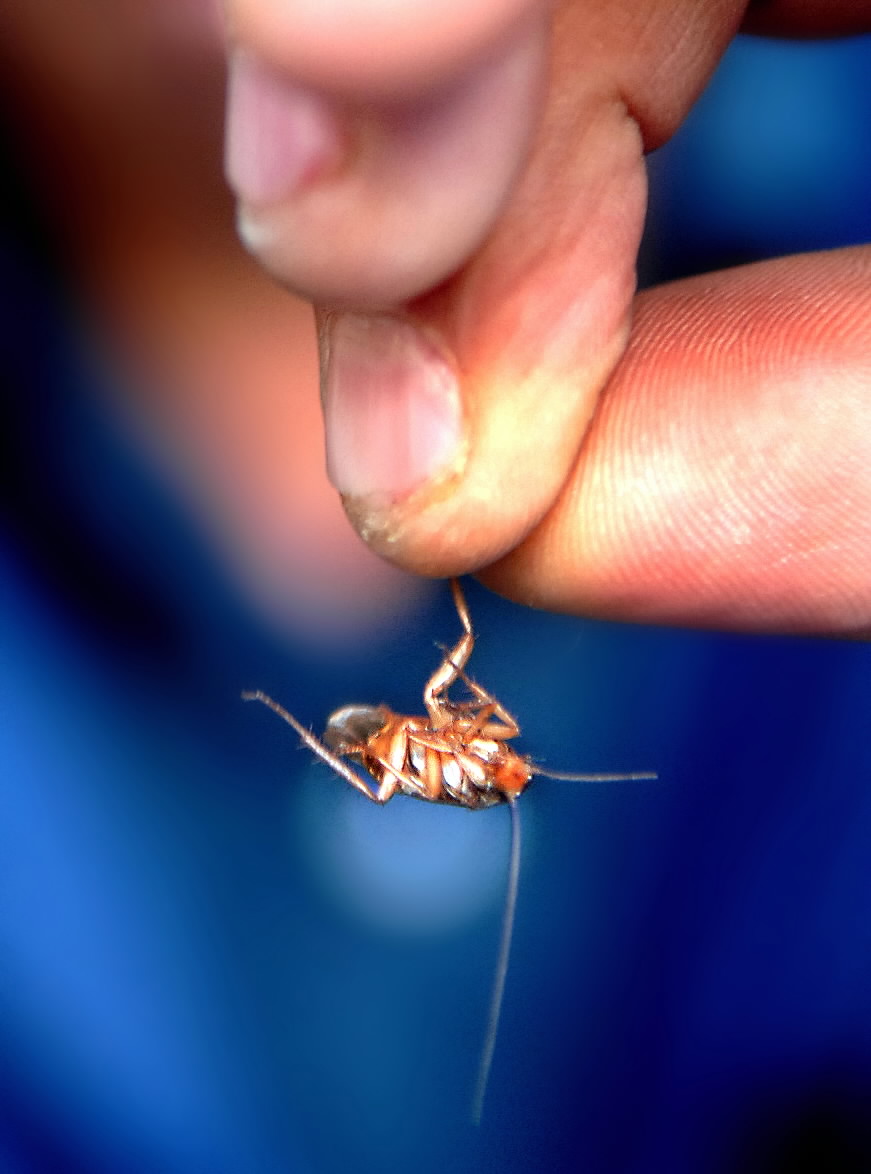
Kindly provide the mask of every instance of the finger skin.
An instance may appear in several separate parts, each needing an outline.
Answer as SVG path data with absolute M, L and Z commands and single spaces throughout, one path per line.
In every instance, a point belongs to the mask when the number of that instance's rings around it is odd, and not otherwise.
M 566 5 L 557 15 L 547 109 L 529 166 L 487 242 L 456 278 L 407 307 L 406 317 L 440 340 L 459 374 L 465 414 L 466 446 L 445 475 L 394 501 L 348 499 L 345 506 L 359 532 L 379 554 L 416 573 L 438 576 L 467 572 L 497 560 L 521 543 L 550 510 L 572 468 L 599 394 L 627 343 L 635 284 L 635 265 L 646 201 L 645 147 L 676 127 L 733 34 L 743 10 L 740 5 L 689 3 L 680 9 L 682 36 L 675 45 L 676 5 L 665 1 L 633 11 L 633 19 L 615 25 L 610 4 Z M 664 56 L 657 47 L 667 33 L 673 48 Z
M 481 577 L 496 590 L 536 606 L 615 619 L 774 631 L 862 633 L 871 631 L 871 247 L 784 259 L 691 279 L 646 292 L 638 296 L 632 340 L 606 391 L 576 467 L 554 509 L 525 543 Z
M 441 0 L 424 4 L 398 4 L 393 0 L 224 0 L 229 38 L 308 86 L 359 100 L 380 100 L 413 97 L 462 73 L 498 43 L 512 28 L 546 7 L 540 0 Z
M 389 560 L 422 574 L 445 575 L 483 569 L 486 582 L 526 603 L 613 618 L 771 630 L 862 632 L 871 624 L 868 404 L 869 258 L 860 250 L 773 263 L 680 283 L 633 298 L 635 257 L 646 199 L 643 152 L 666 140 L 680 123 L 739 25 L 768 33 L 841 32 L 851 21 L 846 7 L 776 0 L 745 15 L 742 3 L 663 0 L 635 7 L 593 2 L 560 4 L 555 15 L 549 93 L 532 155 L 482 245 L 450 280 L 402 308 L 403 317 L 438 339 L 460 376 L 467 435 L 462 457 L 446 476 L 385 507 L 354 498 L 345 505 L 363 537 Z M 377 249 L 355 257 L 356 271 L 378 275 L 381 305 L 397 285 Z M 332 304 L 354 304 L 364 295 L 339 272 Z M 411 238 L 413 218 L 398 233 L 398 243 Z
M 493 225 L 525 161 L 540 116 L 546 70 L 547 30 L 543 20 L 523 25 L 496 46 L 486 60 L 444 84 L 398 101 L 344 103 L 338 111 L 344 146 L 336 165 L 277 202 L 253 206 L 240 191 L 239 233 L 247 247 L 281 283 L 321 306 L 365 308 L 396 306 L 444 281 L 477 249 Z
M 358 36 L 348 41 L 383 84 L 378 91 L 345 67 L 339 41 L 326 40 L 319 21 L 348 7 L 351 16 L 369 13 L 369 4 L 328 5 L 316 20 L 317 6 L 236 0 L 229 8 L 232 45 L 279 71 L 290 89 L 295 87 L 312 123 L 312 103 L 320 104 L 321 124 L 333 126 L 329 148 L 288 170 L 306 178 L 258 203 L 233 165 L 227 171 L 239 199 L 239 232 L 246 246 L 279 281 L 320 306 L 375 309 L 400 306 L 444 282 L 474 256 L 520 186 L 543 121 L 571 136 L 592 103 L 625 107 L 637 124 L 646 150 L 668 138 L 709 75 L 743 14 L 742 0 L 655 0 L 615 10 L 614 0 L 563 0 L 551 18 L 548 2 L 467 3 L 461 19 L 454 0 L 417 8 L 398 41 L 359 20 Z M 230 85 L 227 142 L 237 145 L 256 139 L 263 129 L 235 116 L 247 106 L 243 91 Z M 426 37 L 434 20 L 463 46 L 461 62 L 442 60 L 436 39 Z M 394 77 L 397 44 L 419 65 L 401 84 Z M 262 152 L 272 160 L 285 153 L 294 137 L 290 130 Z M 309 47 L 294 21 L 310 19 L 319 31 Z M 573 167 L 571 158 L 549 178 L 566 195 L 565 179 Z M 393 21 L 397 10 L 372 2 L 371 6 Z M 469 32 L 479 18 L 487 37 Z M 563 154 L 577 146 L 570 139 L 562 144 Z M 552 110 L 542 110 L 548 91 Z

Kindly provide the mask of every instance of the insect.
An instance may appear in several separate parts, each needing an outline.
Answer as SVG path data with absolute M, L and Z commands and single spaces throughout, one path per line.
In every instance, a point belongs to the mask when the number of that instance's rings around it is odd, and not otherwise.
M 278 702 L 259 690 L 242 692 L 243 699 L 263 702 L 294 729 L 303 743 L 343 779 L 374 803 L 384 804 L 398 793 L 429 802 L 458 806 L 476 810 L 506 803 L 510 809 L 512 830 L 508 880 L 499 951 L 484 1042 L 473 1099 L 473 1118 L 480 1121 L 493 1056 L 508 966 L 519 881 L 521 844 L 518 799 L 535 775 L 566 781 L 605 782 L 657 779 L 654 772 L 576 774 L 546 770 L 507 746 L 520 732 L 520 726 L 502 704 L 464 672 L 476 643 L 467 605 L 459 580 L 451 579 L 451 591 L 463 633 L 428 680 L 423 691 L 424 715 L 400 715 L 383 705 L 349 704 L 332 713 L 321 741 Z M 470 695 L 462 700 L 451 699 L 448 691 L 460 680 Z M 348 760 L 366 769 L 368 780 L 350 765 Z

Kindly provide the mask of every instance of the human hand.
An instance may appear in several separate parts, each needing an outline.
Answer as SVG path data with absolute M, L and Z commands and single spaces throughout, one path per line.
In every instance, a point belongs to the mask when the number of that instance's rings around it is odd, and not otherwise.
M 669 0 L 559 4 L 554 11 L 532 0 L 489 0 L 415 8 L 336 0 L 332 5 L 233 0 L 228 5 L 233 44 L 228 131 L 228 174 L 243 202 L 242 232 L 249 246 L 280 279 L 320 305 L 329 470 L 359 531 L 380 554 L 420 574 L 476 573 L 497 589 L 531 604 L 614 618 L 781 630 L 861 631 L 871 623 L 871 254 L 867 247 L 779 260 L 679 282 L 634 296 L 634 269 L 646 198 L 643 154 L 674 133 L 745 17 L 743 3 Z M 774 0 L 753 10 L 744 27 L 779 33 L 851 32 L 871 25 L 869 0 Z

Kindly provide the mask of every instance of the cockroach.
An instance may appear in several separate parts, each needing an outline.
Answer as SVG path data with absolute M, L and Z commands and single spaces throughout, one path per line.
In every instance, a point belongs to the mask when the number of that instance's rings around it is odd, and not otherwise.
M 288 723 L 308 747 L 338 775 L 372 802 L 384 804 L 397 793 L 421 800 L 478 810 L 507 803 L 511 817 L 511 848 L 500 944 L 484 1041 L 472 1103 L 473 1119 L 480 1122 L 495 1045 L 508 967 L 519 883 L 521 832 L 517 801 L 535 775 L 559 780 L 597 783 L 657 779 L 656 772 L 578 774 L 546 770 L 506 745 L 521 732 L 518 723 L 497 699 L 464 672 L 476 643 L 467 606 L 459 580 L 451 579 L 452 596 L 463 632 L 426 683 L 422 694 L 426 715 L 400 715 L 383 705 L 349 704 L 329 716 L 322 741 L 277 702 L 260 690 L 242 692 L 243 700 L 260 701 Z M 461 680 L 471 696 L 461 701 L 450 698 L 449 689 Z M 365 768 L 375 786 L 350 766 L 347 759 Z

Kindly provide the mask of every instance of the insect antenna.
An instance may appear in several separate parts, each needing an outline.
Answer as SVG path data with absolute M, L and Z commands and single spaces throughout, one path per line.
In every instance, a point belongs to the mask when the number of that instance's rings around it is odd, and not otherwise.
M 375 802 L 381 802 L 370 788 L 338 755 L 334 753 L 317 738 L 285 708 L 261 690 L 245 691 L 241 695 L 243 700 L 260 702 L 269 708 L 293 728 L 306 746 L 335 772 L 371 800 Z
M 566 781 L 598 783 L 633 781 L 657 780 L 659 775 L 655 772 L 603 773 L 578 773 L 547 770 L 533 763 L 533 772 L 536 776 L 540 776 L 559 781 Z
M 521 836 L 520 813 L 516 800 L 508 800 L 511 818 L 511 843 L 508 875 L 499 949 L 494 976 L 487 1022 L 472 1104 L 472 1118 L 475 1125 L 480 1124 L 493 1060 L 506 984 L 518 897 L 521 854 Z M 534 773 L 554 780 L 596 783 L 657 780 L 659 776 L 654 772 L 606 773 L 576 773 L 545 770 L 535 766 Z
M 518 894 L 521 853 L 521 836 L 520 813 L 515 800 L 508 800 L 511 819 L 511 842 L 508 875 L 499 948 L 493 982 L 486 1028 L 472 1102 L 472 1117 L 474 1125 L 480 1124 L 498 1032 L 511 948 Z

